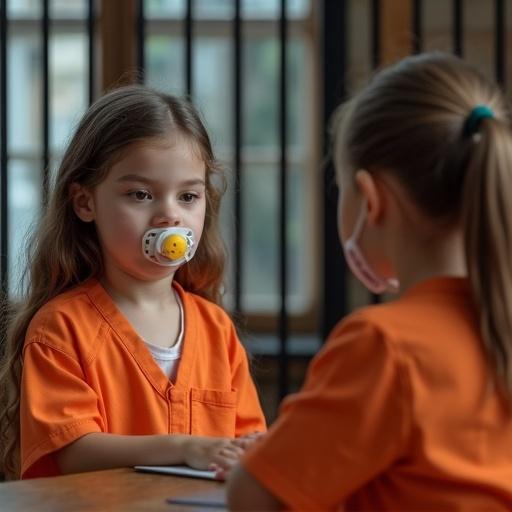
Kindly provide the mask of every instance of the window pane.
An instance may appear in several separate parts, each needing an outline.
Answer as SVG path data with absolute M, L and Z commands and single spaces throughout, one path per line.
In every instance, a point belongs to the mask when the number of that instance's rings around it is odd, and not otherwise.
M 231 19 L 234 14 L 234 0 L 217 0 L 213 2 L 210 0 L 194 0 L 194 17 L 198 19 Z
M 278 217 L 279 185 L 278 168 L 277 164 L 257 164 L 247 165 L 244 177 L 244 224 L 243 228 L 244 236 L 243 256 L 244 260 L 244 284 L 243 307 L 246 311 L 257 312 L 275 312 L 279 307 L 279 246 Z M 311 254 L 316 244 L 316 234 L 309 225 L 308 214 L 312 209 L 311 198 L 304 186 L 304 169 L 298 165 L 290 165 L 288 177 L 288 209 L 287 246 L 288 298 L 288 306 L 291 312 L 296 313 L 304 312 L 311 306 L 310 297 Z
M 311 78 L 312 66 L 308 66 L 308 58 L 306 45 L 304 40 L 299 38 L 290 38 L 287 47 L 287 90 L 288 122 L 287 131 L 288 143 L 298 149 L 303 153 L 308 150 L 308 142 L 311 138 L 311 123 L 313 106 L 311 101 L 304 101 L 307 98 L 313 99 L 313 92 L 311 86 Z
M 87 4 L 86 0 L 49 0 L 49 12 L 51 18 L 61 18 L 82 19 L 86 17 L 87 9 Z M 33 19 L 38 19 L 42 17 L 42 0 L 7 0 L 8 8 L 8 15 L 10 18 Z
M 277 75 L 278 65 L 278 50 L 276 38 L 271 36 L 265 37 L 252 37 L 244 42 L 244 81 L 245 87 L 244 118 L 244 144 L 253 147 L 276 147 L 278 143 L 278 120 L 277 116 L 278 100 Z
M 279 143 L 279 120 L 278 116 L 279 86 L 279 43 L 275 37 L 251 37 L 246 41 L 244 51 L 244 79 L 246 87 L 245 116 L 245 145 L 255 147 L 276 147 Z M 309 138 L 308 129 L 311 125 L 308 121 L 311 115 L 308 109 L 312 108 L 311 103 L 303 100 L 312 97 L 310 82 L 311 67 L 307 65 L 308 58 L 305 42 L 298 37 L 290 39 L 287 47 L 288 119 L 288 143 L 303 148 Z
M 194 102 L 203 115 L 214 146 L 217 151 L 221 148 L 232 145 L 233 137 L 233 108 L 234 94 L 232 85 L 233 79 L 233 62 L 231 42 L 228 38 L 221 38 L 197 37 L 194 46 L 193 67 L 194 85 Z
M 164 17 L 177 18 L 183 18 L 185 14 L 186 3 L 185 0 L 146 0 L 144 5 L 145 11 L 145 16 L 148 18 L 160 18 Z
M 42 2 L 39 0 L 7 0 L 7 10 L 9 18 L 40 18 L 42 14 Z
M 84 0 L 51 0 L 50 5 L 51 18 L 83 19 L 87 16 L 87 2 Z
M 193 48 L 194 103 L 201 112 L 217 150 L 226 151 L 226 147 L 232 144 L 232 60 L 231 42 L 228 38 L 204 37 L 196 37 Z M 147 54 L 146 83 L 175 95 L 183 95 L 185 86 L 184 81 L 184 45 L 182 39 L 178 38 L 155 34 L 147 38 Z
M 28 160 L 14 159 L 9 162 L 8 177 L 8 211 L 9 249 L 8 260 L 9 264 L 8 273 L 9 282 L 8 286 L 10 295 L 16 297 L 18 291 L 25 260 L 25 247 L 28 232 L 35 226 L 40 216 L 41 165 L 39 160 Z
M 8 106 L 8 141 L 10 154 L 17 154 L 27 152 L 34 154 L 41 149 L 42 128 L 41 117 L 41 53 L 37 34 L 31 34 L 20 32 L 13 26 L 8 45 Z
M 194 19 L 213 19 L 224 20 L 231 19 L 234 14 L 234 0 L 193 0 Z M 186 0 L 146 0 L 145 5 L 145 14 L 147 18 L 167 18 L 165 17 L 180 19 L 185 17 L 186 9 Z M 241 0 L 242 17 L 249 19 L 277 19 L 280 14 L 280 0 Z M 311 8 L 311 0 L 288 0 L 287 5 L 287 14 L 288 18 L 293 19 L 304 18 L 308 16 Z
M 13 27 L 9 43 L 8 80 L 9 114 L 9 146 L 11 154 L 34 154 L 42 150 L 42 95 L 41 72 L 41 52 L 39 35 Z M 51 71 L 50 92 L 51 124 L 50 123 L 51 150 L 60 149 L 65 142 L 73 126 L 87 106 L 87 39 L 85 33 L 61 33 L 56 26 L 50 38 L 50 67 Z
M 87 61 L 87 49 L 88 39 L 84 33 L 53 33 L 50 41 L 51 85 L 51 97 L 50 101 L 51 113 L 51 124 L 50 131 L 52 152 L 60 150 L 65 146 L 71 132 L 85 110 L 88 102 Z
M 243 17 L 250 19 L 278 19 L 280 15 L 280 0 L 242 0 Z M 288 0 L 287 5 L 287 18 L 302 18 L 309 15 L 310 7 L 310 0 Z
M 185 88 L 184 65 L 184 44 L 182 38 L 171 36 L 153 34 L 149 34 L 146 40 L 146 83 L 159 89 L 175 95 L 182 95 Z

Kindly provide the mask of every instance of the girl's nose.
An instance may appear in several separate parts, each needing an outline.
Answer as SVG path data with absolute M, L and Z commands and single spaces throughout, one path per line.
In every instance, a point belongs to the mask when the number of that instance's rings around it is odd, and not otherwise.
M 174 226 L 179 226 L 181 223 L 181 217 L 175 206 L 165 205 L 162 209 L 155 214 L 152 224 L 157 227 Z

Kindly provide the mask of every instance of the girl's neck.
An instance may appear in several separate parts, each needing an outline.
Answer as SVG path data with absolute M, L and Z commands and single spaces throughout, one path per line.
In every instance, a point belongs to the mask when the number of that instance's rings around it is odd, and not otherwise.
M 166 307 L 167 305 L 176 303 L 176 299 L 174 294 L 171 289 L 174 275 L 155 281 L 144 281 L 131 276 L 114 268 L 108 268 L 100 279 L 100 282 L 117 305 L 130 305 L 145 309 L 150 309 Z
M 419 282 L 431 278 L 444 276 L 459 277 L 465 277 L 467 273 L 465 258 L 463 236 L 459 229 L 454 231 L 424 240 L 413 239 L 405 240 L 402 246 L 397 248 L 395 255 L 396 269 L 400 283 L 400 289 L 404 291 Z

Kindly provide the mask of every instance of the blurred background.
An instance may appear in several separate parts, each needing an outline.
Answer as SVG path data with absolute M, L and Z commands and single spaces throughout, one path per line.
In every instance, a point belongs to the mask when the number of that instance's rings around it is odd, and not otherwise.
M 110 87 L 137 80 L 176 95 L 190 97 L 203 116 L 218 156 L 227 169 L 230 186 L 223 203 L 222 226 L 230 257 L 226 285 L 225 307 L 238 318 L 242 340 L 253 357 L 254 372 L 268 419 L 274 419 L 280 399 L 301 385 L 307 365 L 336 321 L 355 308 L 379 300 L 365 292 L 346 270 L 336 231 L 336 190 L 328 155 L 327 123 L 336 104 L 363 84 L 376 69 L 414 52 L 441 50 L 461 55 L 511 93 L 510 28 L 512 21 L 512 0 L 0 0 L 0 278 L 3 293 L 16 300 L 23 262 L 20 248 L 42 213 L 55 172 L 71 132 L 88 105 Z

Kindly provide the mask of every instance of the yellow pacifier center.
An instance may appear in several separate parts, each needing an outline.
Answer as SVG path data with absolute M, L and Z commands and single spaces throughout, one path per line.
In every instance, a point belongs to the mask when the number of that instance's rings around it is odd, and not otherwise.
M 169 236 L 163 241 L 161 250 L 161 254 L 171 260 L 176 260 L 182 257 L 186 254 L 187 248 L 187 240 L 182 236 L 178 234 L 174 234 Z

